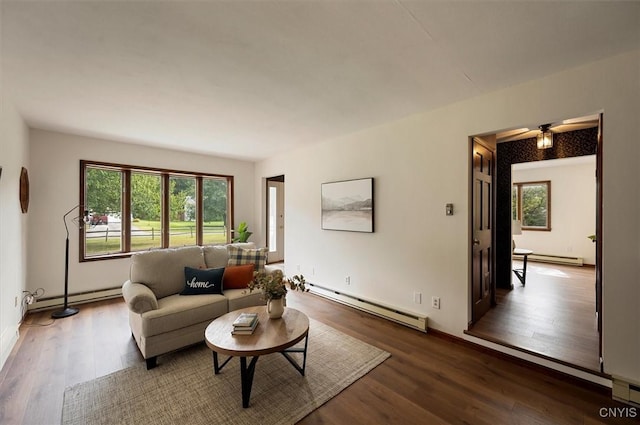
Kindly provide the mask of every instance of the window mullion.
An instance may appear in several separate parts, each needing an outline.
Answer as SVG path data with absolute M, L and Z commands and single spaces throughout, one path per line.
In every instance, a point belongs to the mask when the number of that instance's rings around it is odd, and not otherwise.
M 204 230 L 203 221 L 204 217 L 203 210 L 204 205 L 203 200 L 203 180 L 202 176 L 197 176 L 196 179 L 196 243 L 198 245 L 203 245 L 203 228 Z
M 131 170 L 123 170 L 122 206 L 121 223 L 121 237 L 123 242 L 122 247 L 122 252 L 131 252 L 131 218 L 130 220 L 131 212 Z
M 520 221 L 521 225 L 523 223 L 522 206 L 522 185 L 518 183 L 517 188 L 517 216 Z
M 165 248 L 169 247 L 169 241 L 170 237 L 169 233 L 170 229 L 169 210 L 170 185 L 169 174 L 163 172 L 162 177 L 162 206 L 161 223 L 162 231 L 161 229 L 162 237 L 162 247 Z

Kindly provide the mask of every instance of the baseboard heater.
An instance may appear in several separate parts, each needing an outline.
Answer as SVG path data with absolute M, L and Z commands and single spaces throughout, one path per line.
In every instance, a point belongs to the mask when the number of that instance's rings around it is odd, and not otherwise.
M 532 261 L 548 263 L 566 265 L 583 266 L 583 257 L 575 257 L 563 256 L 544 254 L 532 254 L 528 256 L 528 261 Z M 520 257 L 522 256 L 514 255 L 514 257 Z
M 427 317 L 422 315 L 401 311 L 391 307 L 368 301 L 358 297 L 323 287 L 313 283 L 308 283 L 310 292 L 355 308 L 399 323 L 412 328 L 425 332 L 427 331 Z
M 116 298 L 122 296 L 122 287 L 117 287 L 94 291 L 90 291 L 68 295 L 68 304 L 76 304 Z M 64 295 L 58 295 L 60 296 L 36 299 L 34 303 L 28 306 L 28 311 L 36 311 L 56 308 L 64 305 Z
M 614 375 L 612 378 L 612 397 L 617 400 L 634 405 L 640 406 L 640 383 L 633 383 L 623 378 L 618 377 Z

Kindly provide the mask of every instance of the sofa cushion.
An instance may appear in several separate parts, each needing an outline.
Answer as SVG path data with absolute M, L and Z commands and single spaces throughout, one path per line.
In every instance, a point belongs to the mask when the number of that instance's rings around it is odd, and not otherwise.
M 205 267 L 203 254 L 201 248 L 197 246 L 180 248 L 155 250 L 136 253 L 132 255 L 131 260 L 130 280 L 133 282 L 142 283 L 149 287 L 158 299 L 171 295 L 180 293 L 184 286 L 184 267 L 201 268 Z
M 253 264 L 255 268 L 255 271 L 260 271 L 264 270 L 266 263 L 268 248 L 250 249 L 245 249 L 235 246 L 229 245 L 227 248 L 229 255 L 228 266 L 244 265 L 249 264 Z
M 231 289 L 226 291 L 225 292 L 225 296 L 228 300 L 228 305 L 229 311 L 234 311 L 245 307 L 265 305 L 266 301 L 261 290 L 251 292 L 247 289 Z
M 222 280 L 225 269 L 223 268 L 205 269 L 196 269 L 189 267 L 184 267 L 184 287 L 180 295 L 218 294 L 222 294 Z
M 217 294 L 198 295 L 186 297 L 176 294 L 158 300 L 159 308 L 142 314 L 142 336 L 147 337 L 163 334 L 174 330 L 188 327 L 202 322 L 209 321 L 228 312 L 228 302 L 225 296 Z M 204 333 L 201 338 L 204 340 Z
M 227 245 L 211 245 L 203 247 L 204 260 L 207 268 L 218 268 L 227 266 L 229 257 L 227 249 Z M 236 246 L 242 248 L 252 249 L 255 248 L 255 244 L 252 242 L 248 242 L 246 243 L 235 243 L 229 245 Z
M 228 254 L 226 245 L 216 245 L 212 246 L 207 246 L 203 247 L 204 260 L 207 268 L 218 268 L 227 266 L 228 260 Z
M 246 265 L 234 266 L 228 266 L 224 269 L 223 284 L 223 290 L 232 289 L 242 289 L 247 288 L 248 284 L 253 278 L 254 267 L 251 263 Z

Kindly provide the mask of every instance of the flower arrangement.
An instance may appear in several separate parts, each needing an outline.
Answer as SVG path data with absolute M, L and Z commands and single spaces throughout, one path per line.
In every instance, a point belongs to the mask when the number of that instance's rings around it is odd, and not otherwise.
M 288 283 L 290 290 L 309 291 L 306 287 L 306 281 L 303 275 L 296 275 L 291 278 L 285 278 L 283 272 L 280 270 L 276 270 L 271 273 L 266 273 L 265 271 L 255 272 L 254 273 L 252 281 L 248 284 L 249 291 L 259 290 L 263 290 L 263 295 L 266 300 L 282 298 L 286 296 Z

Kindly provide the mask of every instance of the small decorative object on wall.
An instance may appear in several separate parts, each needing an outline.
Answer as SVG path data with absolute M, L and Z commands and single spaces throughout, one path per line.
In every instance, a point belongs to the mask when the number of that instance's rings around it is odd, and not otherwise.
M 20 187 L 19 194 L 21 209 L 22 213 L 27 213 L 29 205 L 29 181 L 28 172 L 26 168 L 22 166 L 20 177 Z
M 322 209 L 322 229 L 361 232 L 374 232 L 374 210 L 373 177 L 353 180 L 323 183 L 321 187 Z

